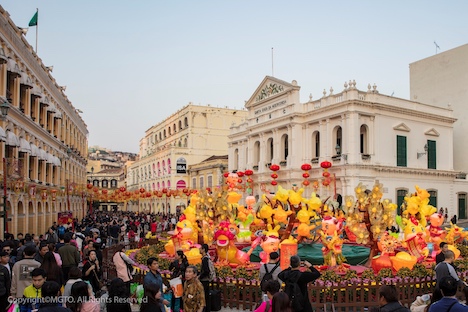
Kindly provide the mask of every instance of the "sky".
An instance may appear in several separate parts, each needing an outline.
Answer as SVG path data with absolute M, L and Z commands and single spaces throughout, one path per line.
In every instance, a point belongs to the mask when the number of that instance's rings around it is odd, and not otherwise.
M 468 43 L 468 1 L 397 0 L 391 1 L 345 0 L 341 1 L 307 0 L 302 1 L 250 0 L 225 1 L 219 0 L 141 0 L 137 1 L 105 0 L 83 0 L 77 1 L 55 0 L 1 0 L 0 5 L 8 12 L 16 26 L 25 27 L 39 8 L 38 55 L 46 66 L 54 66 L 52 75 L 60 86 L 67 86 L 66 95 L 75 107 L 83 111 L 81 115 L 89 129 L 88 143 L 113 150 L 138 153 L 140 140 L 144 137 L 146 130 L 162 121 L 189 103 L 241 109 L 267 74 L 288 82 L 296 80 L 301 88 L 301 102 L 309 101 L 309 93 L 316 99 L 320 98 L 324 89 L 334 88 L 334 93 L 342 92 L 344 81 L 356 80 L 358 90 L 366 90 L 369 83 L 376 84 L 379 92 L 405 99 L 409 99 L 409 64 L 416 61 Z M 36 28 L 32 26 L 25 37 L 34 48 L 36 41 Z

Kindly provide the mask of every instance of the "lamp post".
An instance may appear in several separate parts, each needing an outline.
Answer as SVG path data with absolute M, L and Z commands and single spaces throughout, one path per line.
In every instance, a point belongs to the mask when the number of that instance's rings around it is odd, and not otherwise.
M 7 210 L 7 162 L 5 157 L 3 157 L 3 204 L 2 202 L 3 209 L 2 213 L 3 219 L 3 225 L 4 233 L 3 238 L 5 239 L 6 232 L 7 234 L 8 232 L 8 227 L 7 223 L 8 219 Z M 9 101 L 4 101 L 4 103 L 0 105 L 1 120 L 6 120 L 10 106 L 8 102 Z

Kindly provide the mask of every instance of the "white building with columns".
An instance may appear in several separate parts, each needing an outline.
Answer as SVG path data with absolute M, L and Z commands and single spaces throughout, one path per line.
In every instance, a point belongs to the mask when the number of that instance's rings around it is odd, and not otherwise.
M 334 195 L 334 185 L 336 180 L 336 193 L 343 195 L 354 195 L 354 188 L 361 182 L 371 188 L 376 180 L 384 184 L 384 197 L 401 204 L 406 193 L 415 191 L 415 184 L 426 189 L 431 193 L 431 203 L 437 207 L 448 207 L 450 216 L 458 212 L 460 202 L 467 207 L 459 198 L 468 191 L 468 185 L 453 168 L 453 126 L 457 119 L 450 108 L 439 107 L 380 94 L 375 86 L 368 86 L 366 91 L 358 90 L 354 81 L 345 84 L 343 90 L 335 94 L 333 90 L 324 93 L 322 98 L 300 103 L 300 88 L 295 80 L 289 83 L 267 75 L 244 106 L 248 109 L 248 116 L 244 123 L 231 127 L 229 139 L 229 171 L 253 169 L 255 182 L 254 195 L 260 195 L 263 187 L 271 191 L 277 190 L 271 184 L 270 163 L 282 166 L 278 173 L 278 184 L 289 189 L 295 184 L 301 187 L 303 181 L 301 165 L 308 162 L 311 166 L 309 182 L 305 192 L 308 197 L 313 191 L 312 185 L 315 180 L 320 184 L 317 193 L 323 197 Z M 323 170 L 319 164 L 324 161 L 330 161 L 333 165 L 328 171 L 337 178 L 327 188 L 321 184 Z

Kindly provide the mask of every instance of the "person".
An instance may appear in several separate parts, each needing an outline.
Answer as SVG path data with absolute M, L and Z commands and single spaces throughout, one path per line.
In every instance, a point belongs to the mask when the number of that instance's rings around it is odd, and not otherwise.
M 56 259 L 53 253 L 54 252 L 49 251 L 43 256 L 43 261 L 40 267 L 44 269 L 47 273 L 47 280 L 50 281 L 54 281 L 58 283 L 61 287 L 64 283 L 64 279 L 63 275 L 62 270 L 58 265 L 56 261 Z
M 272 298 L 272 303 L 271 312 L 291 312 L 289 296 L 284 292 L 277 292 Z
M 39 268 L 41 264 L 33 259 L 36 252 L 36 247 L 29 245 L 24 250 L 24 259 L 17 261 L 14 265 L 12 269 L 12 275 L 11 296 L 17 298 L 21 298 L 23 295 L 24 289 L 32 283 L 31 273 L 35 268 Z
M 154 284 L 158 286 L 160 290 L 163 289 L 163 280 L 162 276 L 159 271 L 159 267 L 158 260 L 153 257 L 149 257 L 147 261 L 147 265 L 150 270 L 144 277 L 143 282 L 143 286 L 145 287 L 151 284 Z M 164 299 L 163 302 L 166 306 L 170 303 L 168 301 Z
M 78 267 L 80 260 L 80 255 L 76 247 L 70 244 L 71 239 L 73 234 L 67 232 L 64 237 L 64 245 L 57 250 L 62 260 L 62 269 L 65 280 L 68 280 L 69 270 L 73 267 Z
M 111 281 L 109 286 L 108 295 L 108 299 L 106 303 L 106 307 L 107 311 L 112 312 L 132 312 L 130 302 L 130 293 L 127 287 L 125 282 L 120 278 L 116 278 Z M 116 298 L 120 298 L 118 301 L 114 300 Z
M 444 277 L 448 276 L 452 276 L 457 282 L 460 287 L 462 287 L 466 300 L 468 300 L 468 288 L 464 282 L 460 280 L 453 266 L 454 256 L 455 258 L 453 251 L 449 250 L 445 252 L 445 260 L 442 262 L 436 265 L 435 270 L 436 277 L 435 298 L 437 299 L 441 298 L 442 294 L 440 291 L 440 285 L 439 287 L 440 282 Z
M 53 281 L 46 281 L 42 287 L 42 298 L 44 299 L 37 312 L 70 312 L 72 311 L 68 308 L 61 306 L 58 297 L 60 290 L 60 285 Z
M 398 292 L 395 285 L 384 285 L 379 288 L 379 303 L 381 312 L 410 312 L 410 310 L 400 304 L 398 300 L 399 296 L 398 297 Z
M 183 306 L 183 312 L 203 312 L 206 305 L 204 287 L 197 277 L 198 271 L 196 267 L 192 265 L 189 265 L 186 270 L 185 274 L 186 282 L 184 285 L 183 298 L 182 296 Z
M 165 312 L 165 308 L 162 303 L 161 299 L 162 293 L 161 295 L 161 290 L 158 285 L 154 284 L 150 284 L 144 287 L 144 295 L 141 306 L 140 307 L 140 312 Z
M 30 234 L 26 234 L 24 239 L 24 243 L 17 251 L 17 257 L 16 261 L 19 261 L 23 259 L 24 254 L 24 250 L 25 250 L 27 246 L 31 246 L 35 248 L 33 249 L 36 250 L 36 246 L 32 240 L 32 236 Z
M 113 262 L 115 265 L 117 273 L 117 277 L 122 279 L 127 286 L 128 290 L 129 294 L 130 292 L 130 285 L 132 278 L 133 280 L 132 273 L 128 267 L 127 264 L 135 265 L 135 262 L 131 259 L 124 253 L 125 247 L 122 243 L 117 247 L 117 251 L 114 255 L 113 258 Z
M 431 295 L 433 294 L 425 294 L 421 296 L 417 296 L 415 301 L 411 304 L 410 309 L 411 312 L 425 312 L 428 310 L 429 306 L 431 303 Z
M 10 295 L 11 285 L 11 276 L 10 271 L 7 267 L 8 265 L 9 257 L 8 253 L 2 251 L 0 254 L 2 265 L 0 265 L 0 311 L 6 311 L 7 308 L 9 304 L 8 299 Z
M 202 257 L 201 271 L 200 273 L 199 280 L 203 286 L 205 298 L 206 303 L 205 312 L 210 312 L 211 310 L 210 286 L 210 279 L 209 281 L 210 274 L 210 270 L 209 266 L 210 256 L 208 252 L 209 249 L 207 244 L 202 244 L 200 250 Z
M 10 254 L 4 251 L 1 251 L 0 254 L 0 264 L 6 268 L 7 269 L 9 273 L 10 279 L 11 281 L 11 274 L 12 276 L 11 269 L 12 271 L 12 266 L 10 263 Z
M 46 236 L 46 241 L 49 243 L 58 243 L 59 239 L 57 234 L 52 227 L 50 228 L 49 228 L 47 233 Z
M 88 281 L 91 285 L 94 292 L 95 293 L 96 293 L 100 290 L 100 279 L 102 275 L 101 267 L 100 266 L 99 261 L 97 258 L 96 252 L 95 250 L 91 250 L 88 255 L 88 259 L 84 265 L 82 269 L 82 275 L 84 280 Z
M 264 290 L 266 293 L 268 300 L 264 301 L 254 312 L 272 312 L 272 299 L 275 294 L 280 290 L 281 286 L 278 280 L 269 280 L 266 284 Z
M 189 264 L 188 261 L 187 257 L 185 255 L 182 250 L 178 250 L 176 254 L 177 254 L 177 258 L 170 264 L 169 269 L 171 272 L 171 278 L 181 277 L 182 280 L 184 280 L 185 271 Z
M 32 311 L 40 306 L 40 298 L 42 298 L 42 287 L 46 280 L 46 272 L 41 268 L 35 268 L 31 273 L 32 280 L 32 284 L 26 287 L 23 292 L 23 298 L 25 298 L 20 305 L 20 312 Z
M 431 312 L 448 311 L 453 312 L 468 311 L 468 307 L 459 303 L 457 298 L 455 297 L 458 287 L 458 280 L 451 276 L 444 276 L 439 283 L 439 288 L 444 297 L 439 300 L 431 304 L 427 312 Z
M 70 269 L 69 274 L 69 278 L 64 287 L 63 296 L 66 297 L 70 296 L 71 294 L 71 288 L 74 283 L 79 281 L 83 281 L 82 276 L 82 272 L 78 267 L 74 267 Z M 90 287 L 92 289 L 91 285 L 87 286 Z
M 315 281 L 321 275 L 319 271 L 312 266 L 308 261 L 304 261 L 304 265 L 310 270 L 302 272 L 300 270 L 301 261 L 298 255 L 294 255 L 290 257 L 290 267 L 284 270 L 277 275 L 279 279 L 286 283 L 286 285 L 291 284 L 297 283 L 302 293 L 303 301 L 302 303 L 303 309 L 299 311 L 308 312 L 312 312 L 312 307 L 309 298 L 307 290 L 307 285 L 311 282 Z M 299 312 L 298 310 L 293 312 Z
M 38 248 L 38 252 L 35 255 L 34 259 L 39 262 L 42 263 L 44 256 L 49 250 L 48 244 L 45 242 L 41 242 Z
M 100 307 L 99 302 L 94 299 L 93 295 L 90 291 L 86 282 L 82 281 L 77 281 L 79 282 L 75 282 L 71 288 L 71 300 L 67 300 L 67 307 L 71 309 L 74 312 L 100 312 Z
M 282 271 L 279 267 L 279 256 L 278 252 L 271 252 L 269 256 L 270 259 L 268 263 L 265 264 L 260 267 L 259 280 L 262 281 L 267 272 L 271 273 L 272 279 L 274 280 L 278 280 L 278 274 Z M 279 281 L 281 285 L 281 283 L 283 282 Z M 265 292 L 263 289 L 261 290 Z
M 444 261 L 445 259 L 445 252 L 449 250 L 448 248 L 448 244 L 446 242 L 442 242 L 439 244 L 440 250 L 441 251 L 437 254 L 436 259 L 436 264 L 440 264 L 439 263 Z
M 451 223 L 455 225 L 456 223 L 457 225 L 457 217 L 455 214 L 451 219 Z

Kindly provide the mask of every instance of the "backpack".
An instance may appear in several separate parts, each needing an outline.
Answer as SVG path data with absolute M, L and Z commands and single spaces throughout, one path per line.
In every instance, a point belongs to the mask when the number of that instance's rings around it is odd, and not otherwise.
M 214 280 L 216 277 L 216 273 L 213 261 L 211 260 L 210 256 L 207 255 L 209 270 L 209 280 L 210 282 Z
M 273 268 L 269 273 L 268 269 L 267 264 L 264 264 L 264 266 L 266 273 L 263 277 L 260 284 L 261 290 L 266 293 L 265 288 L 268 281 L 273 280 L 273 274 L 275 270 L 279 267 L 279 261 Z
M 293 311 L 300 311 L 304 309 L 304 303 L 305 299 L 303 294 L 297 282 L 302 274 L 298 274 L 296 278 L 287 282 L 286 281 L 285 292 L 289 297 L 290 301 L 290 305 Z

